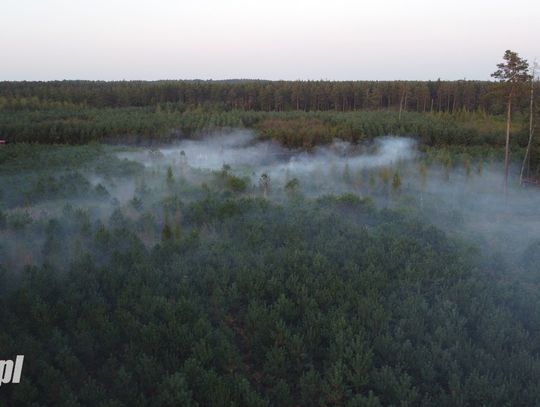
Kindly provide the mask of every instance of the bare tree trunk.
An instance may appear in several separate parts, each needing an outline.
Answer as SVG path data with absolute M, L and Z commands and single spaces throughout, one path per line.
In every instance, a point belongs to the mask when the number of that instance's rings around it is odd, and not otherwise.
M 366 103 L 369 103 L 369 89 L 370 88 L 366 89 L 366 95 L 365 100 L 363 104 L 363 107 L 366 108 Z
M 404 105 L 403 107 L 406 112 L 408 108 L 408 91 L 406 90 L 405 89 Z
M 506 197 L 508 193 L 508 186 L 509 164 L 509 143 L 510 139 L 511 119 L 511 110 L 513 93 L 513 89 L 512 87 L 509 97 L 508 101 L 507 116 L 506 136 L 505 151 L 505 160 L 504 164 L 505 178 L 505 183 L 504 188 Z
M 405 103 L 406 103 L 407 97 L 407 93 L 405 89 L 404 89 L 402 93 L 400 101 L 399 114 L 399 121 L 401 121 L 402 113 L 403 108 Z
M 529 112 L 530 116 L 529 121 L 529 137 L 524 159 L 522 165 L 520 175 L 520 185 L 524 184 L 523 183 L 523 178 L 526 164 L 529 158 L 530 151 L 534 129 L 533 117 L 534 97 L 534 81 L 535 77 L 536 61 L 533 66 L 533 70 L 531 79 L 530 98 Z

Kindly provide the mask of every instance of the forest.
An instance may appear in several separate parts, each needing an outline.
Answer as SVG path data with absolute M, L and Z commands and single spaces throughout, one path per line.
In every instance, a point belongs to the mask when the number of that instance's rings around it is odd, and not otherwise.
M 289 147 L 312 148 L 318 144 L 329 143 L 336 138 L 357 143 L 390 134 L 419 138 L 424 146 L 474 146 L 497 147 L 504 146 L 506 97 L 505 85 L 497 82 L 457 81 L 413 82 L 409 81 L 371 82 L 287 81 L 280 82 L 239 80 L 233 81 L 96 82 L 92 81 L 24 82 L 0 82 L 0 138 L 7 142 L 81 144 L 96 142 L 132 144 L 166 143 L 223 129 L 255 129 L 261 138 L 272 138 Z M 529 135 L 529 109 L 528 86 L 520 83 L 513 101 L 513 149 L 524 151 Z M 536 142 L 528 159 L 532 173 L 540 169 L 540 151 Z M 540 98 L 539 82 L 534 80 L 535 100 Z M 533 114 L 538 117 L 540 103 L 536 102 Z
M 0 82 L 0 106 L 11 110 L 60 107 L 68 105 L 98 108 L 140 107 L 170 104 L 185 109 L 265 111 L 341 111 L 396 109 L 420 112 L 435 112 L 482 111 L 492 114 L 500 114 L 505 112 L 504 104 L 500 97 L 500 87 L 495 82 L 467 80 L 451 81 L 276 81 L 250 80 L 211 81 L 194 80 L 190 81 L 120 81 L 114 82 L 92 81 L 14 82 Z
M 525 162 L 528 179 L 540 176 L 540 142 L 531 142 L 528 160 L 523 161 L 531 133 L 529 123 L 538 117 L 538 83 L 531 80 L 515 85 L 507 185 L 504 181 L 508 90 L 499 82 L 466 81 L 390 82 L 270 81 L 220 81 L 98 82 L 86 81 L 36 82 L 0 82 L 0 181 L 0 315 L 2 356 L 26 355 L 21 384 L 0 386 L 0 406 L 531 406 L 540 404 L 540 189 L 519 184 Z

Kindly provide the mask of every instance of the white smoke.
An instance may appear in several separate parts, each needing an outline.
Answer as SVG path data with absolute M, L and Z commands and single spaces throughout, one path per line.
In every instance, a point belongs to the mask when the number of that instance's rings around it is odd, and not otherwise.
M 229 165 L 233 171 L 250 172 L 255 175 L 265 173 L 279 180 L 287 173 L 289 177 L 303 177 L 319 171 L 327 175 L 338 166 L 342 171 L 346 163 L 351 171 L 396 165 L 399 161 L 412 160 L 416 156 L 415 143 L 412 139 L 388 136 L 376 139 L 373 145 L 358 147 L 344 141 L 334 141 L 330 146 L 320 146 L 311 152 L 287 149 L 273 142 L 257 140 L 251 131 L 240 131 L 232 134 L 214 135 L 198 140 L 184 140 L 172 146 L 160 148 L 155 161 L 151 159 L 157 152 L 122 153 L 119 157 L 137 160 L 148 166 L 180 165 L 183 153 L 188 166 L 195 169 L 210 170 L 219 170 L 225 165 Z

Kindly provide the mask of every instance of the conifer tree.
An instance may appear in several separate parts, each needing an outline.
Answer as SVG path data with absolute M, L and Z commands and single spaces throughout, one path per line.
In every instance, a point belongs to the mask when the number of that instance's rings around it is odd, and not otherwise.
M 507 191 L 508 183 L 509 161 L 509 148 L 511 127 L 512 105 L 518 85 L 527 81 L 530 77 L 528 70 L 529 66 L 527 61 L 519 57 L 517 53 L 507 49 L 503 57 L 503 62 L 497 65 L 498 70 L 490 75 L 504 84 L 508 95 L 507 100 L 506 138 L 505 147 L 505 159 L 504 163 L 505 171 L 505 194 Z

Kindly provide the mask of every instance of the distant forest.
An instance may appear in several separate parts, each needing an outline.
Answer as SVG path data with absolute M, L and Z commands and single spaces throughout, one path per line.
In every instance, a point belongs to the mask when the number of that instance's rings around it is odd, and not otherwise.
M 58 103 L 80 105 L 99 108 L 110 107 L 131 107 L 154 106 L 158 104 L 176 104 L 186 109 L 203 108 L 224 110 L 283 111 L 345 111 L 390 109 L 420 112 L 431 112 L 484 111 L 491 114 L 504 114 L 504 98 L 500 99 L 499 84 L 495 82 L 462 80 L 456 81 L 276 81 L 251 80 L 234 80 L 230 81 L 124 81 L 112 82 L 90 81 L 20 82 L 0 82 L 0 109 L 54 106 Z M 526 107 L 526 97 L 522 103 Z
M 186 138 L 196 138 L 214 131 L 242 128 L 253 130 L 259 138 L 272 139 L 287 147 L 308 149 L 340 139 L 356 144 L 389 134 L 415 138 L 423 147 L 441 147 L 456 146 L 462 148 L 477 146 L 503 151 L 506 131 L 507 90 L 504 83 L 484 81 L 387 81 L 383 82 L 365 81 L 336 82 L 330 81 L 272 81 L 234 80 L 230 81 L 130 81 L 110 82 L 88 81 L 22 82 L 0 82 L 0 137 L 9 143 L 32 142 L 51 144 L 85 144 L 91 142 L 134 144 L 162 144 Z M 529 85 L 521 82 L 516 88 L 513 100 L 511 153 L 521 161 L 529 138 Z M 533 142 L 528 165 L 531 174 L 540 174 L 540 146 Z M 537 100 L 540 93 L 539 88 L 535 93 Z M 538 99 L 534 106 L 540 106 Z

